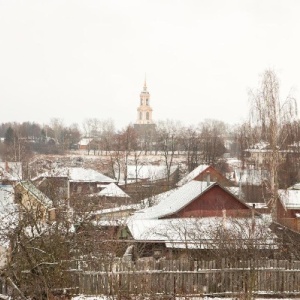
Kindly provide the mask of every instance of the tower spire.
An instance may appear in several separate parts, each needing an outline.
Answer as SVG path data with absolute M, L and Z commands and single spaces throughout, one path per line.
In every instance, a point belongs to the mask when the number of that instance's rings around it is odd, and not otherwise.
M 146 91 L 147 91 L 146 77 L 146 72 L 145 74 L 144 85 L 143 90 Z

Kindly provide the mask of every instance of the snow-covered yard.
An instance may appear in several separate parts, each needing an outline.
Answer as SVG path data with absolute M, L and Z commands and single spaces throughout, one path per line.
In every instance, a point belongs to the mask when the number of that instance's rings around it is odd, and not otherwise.
M 110 300 L 114 299 L 114 297 L 104 296 L 87 296 L 82 295 L 74 297 L 73 296 L 72 300 Z M 207 300 L 211 299 L 216 300 L 236 300 L 239 298 L 230 298 L 206 297 L 177 297 L 174 299 L 179 300 Z M 278 300 L 278 298 L 254 298 L 257 300 L 267 300 L 265 299 L 274 300 Z M 299 300 L 300 298 L 279 298 L 282 300 Z M 137 300 L 147 300 L 147 298 L 143 298 L 141 295 L 141 298 L 137 298 Z

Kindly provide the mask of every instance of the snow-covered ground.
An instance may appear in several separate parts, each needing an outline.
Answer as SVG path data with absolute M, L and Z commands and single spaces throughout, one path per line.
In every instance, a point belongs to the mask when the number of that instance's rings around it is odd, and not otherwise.
M 72 300 L 109 300 L 117 298 L 115 296 L 115 298 L 111 296 L 112 297 L 106 296 L 88 296 L 80 295 L 82 296 L 77 296 L 72 298 Z M 236 300 L 239 298 L 225 298 L 207 297 L 176 297 L 176 300 L 182 300 L 186 299 L 191 300 L 210 300 L 208 299 L 217 300 Z M 278 300 L 278 298 L 254 298 L 257 300 L 267 300 L 265 299 L 272 300 Z M 300 298 L 279 298 L 282 300 L 299 300 Z M 148 299 L 142 297 L 139 299 L 141 300 Z

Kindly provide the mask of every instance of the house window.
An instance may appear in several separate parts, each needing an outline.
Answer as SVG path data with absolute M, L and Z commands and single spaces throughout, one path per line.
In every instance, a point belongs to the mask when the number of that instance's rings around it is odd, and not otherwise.
M 78 186 L 77 189 L 77 193 L 81 193 L 82 191 L 82 186 Z
M 149 99 L 146 99 L 146 104 L 148 107 L 149 101 L 148 103 Z
M 149 120 L 149 112 L 147 112 L 146 115 L 146 119 Z

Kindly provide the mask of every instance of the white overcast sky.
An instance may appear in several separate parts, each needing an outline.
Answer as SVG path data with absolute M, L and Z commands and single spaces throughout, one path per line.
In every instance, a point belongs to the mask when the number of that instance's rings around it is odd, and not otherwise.
M 142 89 L 145 73 L 150 94 L 154 120 L 172 119 L 181 121 L 185 124 L 197 124 L 205 119 L 217 119 L 232 123 L 240 122 L 247 117 L 248 90 L 257 88 L 261 75 L 265 69 L 270 68 L 275 70 L 280 80 L 283 98 L 291 91 L 299 103 L 300 71 L 300 0 L 236 0 L 82 0 L 30 0 L 26 1 L 0 0 L 0 122 L 15 121 L 33 121 L 45 124 L 52 118 L 62 118 L 67 125 L 77 122 L 80 126 L 85 118 L 113 119 L 118 129 L 136 121 L 136 110 L 139 103 L 139 94 Z

